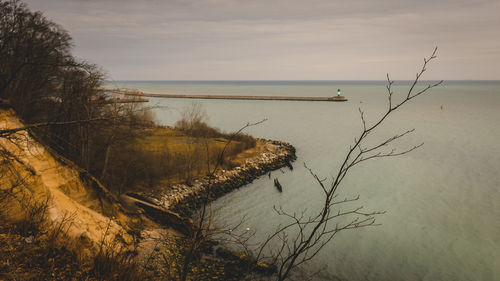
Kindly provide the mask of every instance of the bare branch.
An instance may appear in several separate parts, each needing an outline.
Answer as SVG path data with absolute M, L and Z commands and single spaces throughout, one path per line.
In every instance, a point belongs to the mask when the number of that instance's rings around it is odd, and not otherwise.
M 406 154 L 422 146 L 423 143 L 413 146 L 408 149 L 399 151 L 394 148 L 384 149 L 396 141 L 412 133 L 413 129 L 394 135 L 369 146 L 364 145 L 370 133 L 378 128 L 393 112 L 412 99 L 427 92 L 431 89 L 440 85 L 442 81 L 432 84 L 416 92 L 414 90 L 424 72 L 429 62 L 436 58 L 436 47 L 429 58 L 424 58 L 424 62 L 416 77 L 402 101 L 395 103 L 394 99 L 393 82 L 387 73 L 387 83 L 386 88 L 388 95 L 388 106 L 384 114 L 371 125 L 367 125 L 364 113 L 359 107 L 360 118 L 363 126 L 360 135 L 354 139 L 354 145 L 350 145 L 349 149 L 330 186 L 325 186 L 325 181 L 304 164 L 305 167 L 323 191 L 324 197 L 323 206 L 317 214 L 311 217 L 305 218 L 304 213 L 287 212 L 281 208 L 274 208 L 276 213 L 289 219 L 290 223 L 284 226 L 280 227 L 263 242 L 257 256 L 260 257 L 264 249 L 271 245 L 271 240 L 278 239 L 280 246 L 273 260 L 278 262 L 278 269 L 277 280 L 281 281 L 287 279 L 292 269 L 314 258 L 322 248 L 333 239 L 338 232 L 346 230 L 379 225 L 375 223 L 375 216 L 386 213 L 381 211 L 364 212 L 362 207 L 345 210 L 340 209 L 339 206 L 357 201 L 359 196 L 337 200 L 337 191 L 343 180 L 349 173 L 352 167 L 362 162 L 372 159 L 399 156 Z M 349 218 L 347 222 L 343 224 L 334 222 L 341 218 Z M 290 229 L 296 235 L 290 236 L 286 234 Z M 331 222 L 335 225 L 330 226 Z
M 22 127 L 11 129 L 6 129 L 0 130 L 0 138 L 5 138 L 20 131 L 23 131 L 36 128 L 63 125 L 80 124 L 92 122 L 105 120 L 109 120 L 110 118 L 109 117 L 103 118 L 105 117 L 100 117 L 98 118 L 94 118 L 82 120 L 67 121 L 59 122 L 47 122 L 32 124 Z

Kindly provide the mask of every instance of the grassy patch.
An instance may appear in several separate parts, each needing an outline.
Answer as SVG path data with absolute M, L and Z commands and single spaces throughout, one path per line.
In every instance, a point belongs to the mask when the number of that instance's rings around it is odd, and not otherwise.
M 261 147 L 262 144 L 258 145 L 256 140 L 246 135 L 233 137 L 232 141 L 228 145 L 231 135 L 227 134 L 220 134 L 214 137 L 202 137 L 189 135 L 180 130 L 171 128 L 155 128 L 145 130 L 137 140 L 137 149 L 155 158 L 159 158 L 156 164 L 163 171 L 164 179 L 172 183 L 189 182 L 198 177 L 203 176 L 209 171 L 208 167 L 212 168 L 216 165 L 223 150 L 226 147 L 221 159 L 221 169 L 230 169 L 241 164 L 244 160 L 257 155 L 256 146 Z

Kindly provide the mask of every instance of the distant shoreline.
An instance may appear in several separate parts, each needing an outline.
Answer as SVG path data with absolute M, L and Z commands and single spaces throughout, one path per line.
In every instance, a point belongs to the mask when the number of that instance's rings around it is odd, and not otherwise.
M 107 80 L 104 82 L 110 84 L 114 83 L 143 82 L 147 83 L 154 82 L 161 82 L 184 83 L 248 83 L 278 83 L 282 82 L 287 83 L 346 83 L 373 82 L 377 82 L 385 84 L 387 83 L 387 80 L 375 79 L 361 79 L 359 80 Z M 500 80 L 482 79 L 445 79 L 446 82 L 500 82 Z M 413 82 L 413 80 L 405 79 L 401 80 L 396 78 L 395 83 L 402 82 Z M 420 80 L 420 82 L 424 82 L 441 81 L 439 80 L 431 80 Z

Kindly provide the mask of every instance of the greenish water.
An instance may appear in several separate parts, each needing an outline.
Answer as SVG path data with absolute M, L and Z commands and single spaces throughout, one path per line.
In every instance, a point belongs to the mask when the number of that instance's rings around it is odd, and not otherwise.
M 386 210 L 386 214 L 376 218 L 380 226 L 340 233 L 313 261 L 304 267 L 306 274 L 321 270 L 316 280 L 464 280 L 500 280 L 500 172 L 500 81 L 451 81 L 419 98 L 395 114 L 373 137 L 373 141 L 414 127 L 416 132 L 394 145 L 402 149 L 424 142 L 424 146 L 409 154 L 398 158 L 376 160 L 356 167 L 346 179 L 340 189 L 341 197 L 360 194 L 360 200 L 351 206 L 363 206 L 368 210 Z M 258 137 L 288 141 L 296 147 L 298 158 L 293 171 L 274 172 L 284 187 L 284 193 L 277 192 L 271 179 L 264 177 L 216 201 L 219 221 L 234 223 L 246 216 L 245 226 L 257 231 L 255 239 L 261 239 L 286 219 L 276 215 L 273 210 L 274 205 L 290 210 L 311 212 L 321 206 L 322 192 L 302 164 L 306 164 L 321 176 L 331 178 L 361 128 L 358 107 L 363 109 L 368 122 L 375 120 L 387 106 L 384 82 L 374 81 L 161 81 L 128 81 L 108 83 L 108 87 L 120 86 L 138 89 L 145 92 L 167 93 L 257 95 L 332 96 L 339 87 L 349 100 L 345 103 L 331 103 L 278 101 L 200 100 L 210 117 L 210 124 L 227 131 L 236 130 L 246 123 L 268 118 L 264 124 L 248 129 L 249 133 Z M 179 117 L 179 112 L 190 104 L 192 100 L 152 98 L 148 104 L 156 106 L 156 117 L 161 123 L 172 125 Z M 398 82 L 395 87 L 396 94 L 403 94 L 408 88 L 408 82 Z

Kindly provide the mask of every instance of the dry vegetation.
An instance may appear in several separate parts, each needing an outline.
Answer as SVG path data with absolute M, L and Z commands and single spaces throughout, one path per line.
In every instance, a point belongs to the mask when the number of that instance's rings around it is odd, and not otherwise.
M 23 201 L 29 203 L 22 206 L 25 211 L 22 217 L 15 219 L 10 217 L 8 213 L 9 209 L 4 206 L 0 206 L 0 217 L 2 221 L 0 228 L 0 280 L 143 280 L 140 276 L 141 272 L 133 260 L 130 252 L 113 249 L 108 242 L 101 244 L 99 248 L 88 251 L 93 248 L 87 241 L 68 236 L 67 232 L 73 218 L 69 217 L 59 222 L 54 222 L 48 219 L 48 206 L 47 201 Z
M 225 134 L 207 125 L 203 111 L 185 111 L 176 129 L 159 127 L 154 123 L 151 110 L 137 103 L 122 104 L 112 101 L 100 87 L 105 75 L 97 66 L 74 58 L 71 53 L 72 39 L 63 28 L 47 19 L 39 12 L 32 12 L 18 0 L 0 1 L 0 130 L 0 280 L 145 280 L 149 278 L 143 267 L 136 264 L 133 247 L 144 218 L 139 215 L 133 219 L 121 207 L 107 189 L 117 194 L 136 188 L 151 188 L 162 182 L 187 182 L 205 174 L 204 167 L 215 163 L 227 138 L 231 137 L 235 141 L 227 148 L 222 165 L 228 168 L 241 161 L 239 153 L 256 146 L 257 141 L 250 136 Z M 6 125 L 9 112 L 14 112 L 23 120 L 12 126 Z M 37 155 L 36 149 L 48 152 L 59 160 Z M 218 276 L 218 271 L 203 269 L 203 276 Z M 165 269 L 174 267 L 174 259 L 162 264 Z M 75 168 L 59 167 L 61 158 Z M 75 229 L 85 229 L 86 235 L 75 235 Z M 59 163 L 56 169 L 44 167 L 49 163 Z M 167 274 L 153 279 L 172 280 Z M 109 218 L 108 226 L 101 226 L 105 218 Z M 61 178 L 66 172 L 73 175 L 69 178 Z M 37 170 L 33 162 L 40 164 Z
M 83 204 L 91 208 L 109 212 L 112 207 L 100 208 L 95 199 L 106 200 L 102 197 L 95 198 L 91 187 L 82 185 L 77 170 L 68 163 L 58 163 L 45 148 L 34 141 L 25 131 L 0 138 L 0 222 L 0 280 L 176 280 L 176 267 L 182 260 L 182 248 L 177 238 L 167 237 L 160 241 L 165 250 L 161 252 L 161 262 L 156 270 L 152 270 L 148 262 L 138 265 L 135 257 L 138 232 L 133 240 L 125 242 L 127 236 L 134 235 L 134 229 L 116 224 L 119 218 L 128 215 L 117 211 L 107 219 L 98 213 L 78 204 Z M 226 280 L 226 264 L 212 259 L 192 267 L 190 275 L 209 280 Z M 0 127 L 22 127 L 12 111 L 0 111 Z M 151 130 L 151 132 L 176 132 L 184 138 L 189 138 L 178 131 L 170 129 Z M 160 134 L 159 140 L 172 140 L 173 137 Z M 98 237 L 91 237 L 89 232 L 100 233 Z M 88 229 L 101 225 L 101 229 L 93 230 Z M 142 143 L 138 147 L 147 148 L 146 144 Z M 64 189 L 68 194 L 60 193 Z M 119 231 L 128 233 L 117 233 L 117 226 Z M 161 275 L 152 276 L 153 272 Z
M 228 140 L 226 136 L 222 134 L 216 137 L 194 137 L 186 134 L 181 130 L 169 128 L 154 128 L 156 129 L 145 130 L 142 135 L 138 137 L 136 146 L 138 150 L 142 150 L 141 154 L 147 155 L 154 160 L 147 173 L 155 173 L 158 175 L 150 178 L 162 178 L 170 183 L 189 182 L 196 178 L 207 174 L 207 165 L 211 166 L 215 165 L 224 147 Z M 246 156 L 252 156 L 256 153 L 255 150 L 247 150 L 255 147 L 257 142 L 256 140 L 248 136 L 244 136 L 232 141 L 226 149 L 222 163 L 222 169 L 230 169 L 239 164 L 239 153 L 246 152 Z
M 130 128 L 120 128 L 120 135 L 113 133 L 113 141 L 106 147 L 103 161 L 95 161 L 89 170 L 94 174 L 99 177 L 102 182 L 117 194 L 135 190 L 156 188 L 160 184 L 164 185 L 183 182 L 190 183 L 198 177 L 206 175 L 208 165 L 213 166 L 221 154 L 222 156 L 222 168 L 229 169 L 242 162 L 242 152 L 246 158 L 253 156 L 258 152 L 251 149 L 257 147 L 257 140 L 250 136 L 243 134 L 234 135 L 226 133 L 221 133 L 218 129 L 210 127 L 204 122 L 200 122 L 192 126 L 187 130 L 181 127 L 172 128 L 157 126 L 149 118 L 141 121 L 147 125 Z M 232 140 L 222 155 L 222 149 L 230 138 Z M 182 118 L 177 124 L 184 122 L 186 118 Z
M 227 169 L 243 161 L 242 157 L 256 154 L 260 146 L 256 140 L 246 135 L 225 134 L 207 125 L 206 116 L 201 107 L 195 104 L 185 110 L 175 129 L 159 127 L 155 124 L 150 110 L 134 103 L 121 104 L 112 101 L 100 87 L 105 75 L 97 66 L 74 58 L 71 53 L 72 39 L 63 28 L 47 19 L 39 12 L 32 12 L 18 0 L 0 0 L 0 108 L 13 109 L 24 122 L 15 129 L 0 127 L 0 280 L 148 280 L 224 280 L 241 277 L 241 258 L 229 267 L 217 260 L 207 260 L 202 252 L 207 237 L 225 230 L 212 225 L 213 211 L 210 204 L 210 187 L 206 192 L 198 221 L 191 235 L 173 242 L 163 238 L 162 244 L 169 247 L 159 255 L 163 261 L 156 276 L 149 276 L 148 263 L 139 266 L 133 258 L 134 250 L 123 245 L 133 245 L 138 234 L 130 225 L 136 224 L 107 189 L 117 194 L 136 188 L 152 188 L 163 182 L 188 182 L 211 171 L 210 181 L 214 178 L 216 169 L 211 168 L 216 163 Z M 291 270 L 313 258 L 340 231 L 374 225 L 376 212 L 360 212 L 361 208 L 340 212 L 337 207 L 360 197 L 337 200 L 337 189 L 352 167 L 366 160 L 405 154 L 420 146 L 401 151 L 384 150 L 389 144 L 412 132 L 412 130 L 391 137 L 375 146 L 365 146 L 364 141 L 390 114 L 415 97 L 440 84 L 436 83 L 418 92 L 414 89 L 428 62 L 435 58 L 435 52 L 426 60 L 405 98 L 399 103 L 393 102 L 392 81 L 388 79 L 388 111 L 374 124 L 367 124 L 361 111 L 363 129 L 348 153 L 331 185 L 327 186 L 325 180 L 311 172 L 324 194 L 323 207 L 315 216 L 305 218 L 294 210 L 287 211 L 277 208 L 275 212 L 289 219 L 290 223 L 280 227 L 255 249 L 256 262 L 266 258 L 278 267 L 277 280 L 289 279 Z M 6 146 L 17 146 L 29 152 L 30 146 L 20 145 L 18 137 L 26 139 L 33 137 L 46 148 L 66 161 L 76 164 L 75 172 L 82 183 L 76 187 L 68 184 L 42 185 L 39 181 L 56 181 L 61 172 L 49 173 L 44 169 L 33 168 Z M 74 224 L 86 225 L 87 230 L 94 237 L 70 235 Z M 50 213 L 65 201 L 75 212 L 60 213 L 56 220 Z M 103 229 L 89 231 L 91 219 L 103 222 L 103 218 L 109 220 Z M 279 249 L 268 249 L 272 256 L 264 257 L 263 251 L 272 245 L 271 241 L 278 241 Z M 222 148 L 229 138 L 234 141 L 227 147 L 225 158 L 220 158 Z M 338 218 L 353 215 L 346 225 L 336 224 Z M 79 201 L 91 193 L 94 199 Z M 232 232 L 228 236 L 243 241 Z M 48 163 L 32 157 L 30 161 Z M 96 233 L 102 236 L 96 243 Z M 120 234 L 115 229 L 124 229 Z
M 41 161 L 50 161 L 28 137 L 21 134 L 0 140 L 0 206 L 0 280 L 139 280 L 138 275 L 140 271 L 131 258 L 129 248 L 118 239 L 124 236 L 115 235 L 116 223 L 103 221 L 105 227 L 96 241 L 92 241 L 88 231 L 77 227 L 85 217 L 69 206 L 65 209 L 61 207 L 68 198 L 62 198 L 55 194 L 46 176 L 52 177 L 50 183 L 57 183 L 57 178 L 48 174 L 54 172 L 49 168 L 45 175 L 40 175 L 37 167 L 26 164 L 31 156 L 18 151 L 27 152 L 31 149 Z M 64 167 L 58 170 L 64 173 Z M 92 212 L 92 217 L 99 215 Z M 94 218 L 96 222 L 100 219 Z
M 71 53 L 72 40 L 70 35 L 58 25 L 48 20 L 39 12 L 31 12 L 22 2 L 14 1 L 0 1 L 0 103 L 13 108 L 26 124 L 47 124 L 47 126 L 33 126 L 29 132 L 59 154 L 69 159 L 104 183 L 110 190 L 118 194 L 137 186 L 151 187 L 165 178 L 175 181 L 191 181 L 194 177 L 203 173 L 202 168 L 208 158 L 212 160 L 219 152 L 218 146 L 213 144 L 228 136 L 207 125 L 205 114 L 199 105 L 186 109 L 177 127 L 186 134 L 185 145 L 177 145 L 182 141 L 179 137 L 176 142 L 170 142 L 159 137 L 166 131 L 155 126 L 150 108 L 134 103 L 122 104 L 113 102 L 100 87 L 105 75 L 97 66 L 74 58 Z M 236 142 L 229 148 L 228 155 L 233 158 L 237 153 L 255 145 L 255 140 L 247 136 L 237 136 Z M 231 160 L 225 158 L 224 165 L 231 166 Z M 152 145 L 151 149 L 139 144 Z

